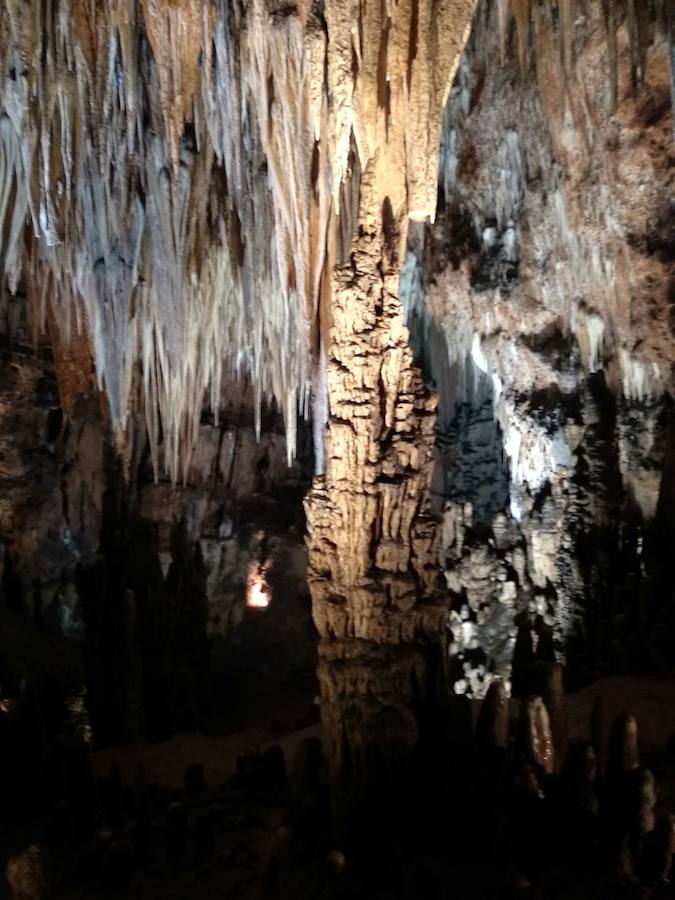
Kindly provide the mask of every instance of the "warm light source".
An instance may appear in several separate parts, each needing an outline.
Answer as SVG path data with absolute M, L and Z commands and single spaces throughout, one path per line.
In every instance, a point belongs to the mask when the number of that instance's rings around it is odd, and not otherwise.
M 271 599 L 271 590 L 266 578 L 266 567 L 255 560 L 250 563 L 247 583 L 246 604 L 249 608 L 265 609 L 269 606 Z

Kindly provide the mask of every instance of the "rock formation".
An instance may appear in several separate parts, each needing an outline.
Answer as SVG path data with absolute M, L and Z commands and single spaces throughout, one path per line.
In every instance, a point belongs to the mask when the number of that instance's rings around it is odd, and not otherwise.
M 528 695 L 529 663 L 543 663 L 557 680 L 529 716 L 538 742 L 564 744 L 560 670 L 549 668 L 566 657 L 568 678 L 581 682 L 605 670 L 661 669 L 672 654 L 671 590 L 664 561 L 675 530 L 673 514 L 673 122 L 675 19 L 667 1 L 402 0 L 398 3 L 156 0 L 8 0 L 0 13 L 0 264 L 8 367 L 0 382 L 5 606 L 44 627 L 56 613 L 62 637 L 85 642 L 90 683 L 126 734 L 144 728 L 141 707 L 166 704 L 167 683 L 201 654 L 202 641 L 229 632 L 240 616 L 250 566 L 266 575 L 272 549 L 302 570 L 299 535 L 276 509 L 303 493 L 310 455 L 316 476 L 305 501 L 309 587 L 318 635 L 322 718 L 338 820 L 391 794 L 392 804 L 424 795 L 415 780 L 442 749 L 444 689 L 481 697 L 496 678 L 508 689 L 514 645 L 519 634 L 515 693 Z M 190 678 L 175 678 L 185 715 L 192 708 Z M 105 634 L 117 643 L 102 649 L 91 636 Z M 146 664 L 139 640 L 161 664 Z
M 48 315 L 66 346 L 76 333 L 87 334 L 99 390 L 104 390 L 116 443 L 128 466 L 137 448 L 137 413 L 143 413 L 153 465 L 187 481 L 196 458 L 205 390 L 217 422 L 224 371 L 251 371 L 257 397 L 273 394 L 285 418 L 289 460 L 295 455 L 297 409 L 312 386 L 319 463 L 325 469 L 307 502 L 313 613 L 323 642 L 321 674 L 325 724 L 336 770 L 343 766 L 338 749 L 345 739 L 361 766 L 381 727 L 357 733 L 370 716 L 364 693 L 408 724 L 395 728 L 405 751 L 418 740 L 411 707 L 414 682 L 429 682 L 424 644 L 441 640 L 441 608 L 437 594 L 437 563 L 428 497 L 434 404 L 414 367 L 396 289 L 409 219 L 435 215 L 440 118 L 476 4 L 470 0 L 377 5 L 276 6 L 260 2 L 230 8 L 225 3 L 111 2 L 101 7 L 65 0 L 56 4 L 8 4 L 3 13 L 3 180 L 4 266 L 10 290 L 25 285 L 38 326 Z M 400 670 L 394 679 L 367 675 L 374 654 Z M 362 706 L 351 724 L 347 711 Z
M 411 228 L 401 287 L 417 357 L 440 395 L 435 508 L 444 515 L 441 558 L 453 604 L 452 647 L 467 668 L 451 665 L 457 687 L 480 697 L 494 675 L 506 676 L 517 629 L 526 622 L 538 638 L 552 629 L 556 654 L 567 654 L 588 669 L 658 667 L 657 632 L 665 614 L 661 528 L 672 534 L 665 511 L 670 493 L 668 470 L 672 438 L 671 289 L 673 274 L 672 11 L 668 4 L 514 4 L 481 2 L 444 116 L 439 175 L 439 211 L 434 223 Z M 648 652 L 624 643 L 639 618 Z

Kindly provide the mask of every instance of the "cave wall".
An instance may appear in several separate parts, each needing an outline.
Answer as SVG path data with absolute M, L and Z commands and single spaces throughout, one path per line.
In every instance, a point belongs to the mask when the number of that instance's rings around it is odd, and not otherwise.
M 130 460 L 118 457 L 105 400 L 96 389 L 91 355 L 84 336 L 65 350 L 53 332 L 39 337 L 37 346 L 21 298 L 6 298 L 2 334 L 2 378 L 0 412 L 2 419 L 0 537 L 3 563 L 0 593 L 1 689 L 12 697 L 25 679 L 52 672 L 71 690 L 88 691 L 87 703 L 97 744 L 170 733 L 174 727 L 203 726 L 211 705 L 218 710 L 231 702 L 232 685 L 223 685 L 233 638 L 241 643 L 250 572 L 262 566 L 282 608 L 292 608 L 297 619 L 288 629 L 295 634 L 306 630 L 297 651 L 297 666 L 311 672 L 313 656 L 305 573 L 304 519 L 301 504 L 313 467 L 310 429 L 300 435 L 298 462 L 288 468 L 282 419 L 271 409 L 262 413 L 260 441 L 256 438 L 254 397 L 250 382 L 227 382 L 221 403 L 219 425 L 205 412 L 187 480 L 178 487 L 154 478 L 147 442 Z M 166 707 L 189 671 L 201 698 L 201 719 L 172 715 Z
M 524 4 L 520 18 L 507 4 L 481 2 L 444 115 L 439 173 L 439 208 L 435 223 L 412 228 L 400 286 L 417 357 L 440 396 L 434 502 L 443 515 L 441 561 L 452 600 L 450 670 L 455 689 L 482 697 L 493 674 L 507 676 L 519 628 L 572 665 L 581 680 L 607 670 L 662 669 L 671 659 L 667 638 L 672 597 L 661 530 L 672 434 L 673 133 L 670 95 L 673 36 L 667 6 L 575 3 L 573 17 L 565 6 Z M 639 633 L 642 651 L 629 635 Z

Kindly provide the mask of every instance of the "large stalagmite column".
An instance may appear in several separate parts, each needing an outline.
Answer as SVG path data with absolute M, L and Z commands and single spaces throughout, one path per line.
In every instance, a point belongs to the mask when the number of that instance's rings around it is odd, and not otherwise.
M 430 758 L 424 747 L 425 713 L 434 706 L 445 604 L 439 592 L 435 524 L 430 512 L 430 482 L 436 405 L 414 365 L 397 290 L 408 219 L 434 215 L 437 189 L 437 159 L 441 113 L 468 29 L 474 4 L 471 0 L 347 4 L 331 0 L 325 5 L 328 28 L 328 77 L 334 105 L 342 91 L 341 103 L 331 111 L 335 137 L 333 167 L 347 172 L 338 207 L 354 229 L 337 220 L 340 237 L 333 240 L 328 318 L 328 424 L 325 436 L 325 470 L 307 498 L 309 573 L 315 623 L 320 633 L 319 668 L 324 734 L 333 777 L 335 811 L 339 826 L 358 818 L 367 822 L 368 806 L 376 805 L 381 818 L 385 796 L 400 805 L 419 788 L 416 769 Z M 352 130 L 352 166 L 346 163 Z
M 338 797 L 351 805 L 350 789 L 362 795 L 366 785 L 378 780 L 372 760 L 393 768 L 385 780 L 398 781 L 400 765 L 418 743 L 419 726 L 414 709 L 416 684 L 424 691 L 433 677 L 429 669 L 430 653 L 441 637 L 443 607 L 437 592 L 438 567 L 434 523 L 428 511 L 435 404 L 412 363 L 407 333 L 397 295 L 397 266 L 386 244 L 381 220 L 364 215 L 348 261 L 334 269 L 328 371 L 329 422 L 325 441 L 325 475 L 317 479 L 307 500 L 310 587 L 315 621 L 320 635 L 319 668 L 324 733 Z

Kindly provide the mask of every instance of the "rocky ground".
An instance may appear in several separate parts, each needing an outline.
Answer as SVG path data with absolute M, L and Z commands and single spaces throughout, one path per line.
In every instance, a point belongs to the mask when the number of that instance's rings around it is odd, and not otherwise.
M 116 896 L 178 900 L 189 897 L 297 897 L 486 898 L 566 898 L 668 897 L 670 888 L 655 871 L 654 855 L 662 861 L 673 853 L 662 845 L 664 814 L 675 807 L 675 756 L 673 750 L 675 680 L 610 678 L 566 698 L 567 762 L 556 765 L 546 755 L 557 720 L 554 696 L 545 693 L 550 719 L 534 721 L 525 702 L 509 704 L 510 734 L 502 761 L 498 760 L 500 712 L 474 702 L 475 729 L 470 751 L 480 762 L 467 762 L 466 749 L 455 744 L 452 755 L 464 768 L 452 778 L 446 820 L 432 837 L 420 822 L 420 842 L 373 836 L 368 847 L 339 848 L 330 836 L 326 773 L 315 726 L 278 735 L 279 721 L 261 721 L 258 727 L 219 738 L 185 734 L 163 744 L 120 747 L 79 760 L 90 776 L 74 785 L 71 754 L 70 801 L 58 803 L 31 838 L 27 827 L 3 830 L 2 857 L 15 894 L 2 882 L 0 896 L 73 898 Z M 604 698 L 604 728 L 627 708 L 636 710 L 640 721 L 639 758 L 623 720 L 618 764 L 628 785 L 635 778 L 641 784 L 634 838 L 614 846 L 608 807 L 625 814 L 624 801 L 610 800 L 616 785 L 616 726 L 592 767 L 575 767 L 570 760 L 590 760 L 580 748 L 598 744 L 598 697 Z M 529 721 L 530 735 L 523 744 L 522 722 Z M 597 767 L 605 774 L 598 794 Z M 658 779 L 658 794 L 645 764 Z M 439 790 L 447 779 L 447 773 L 439 773 Z

